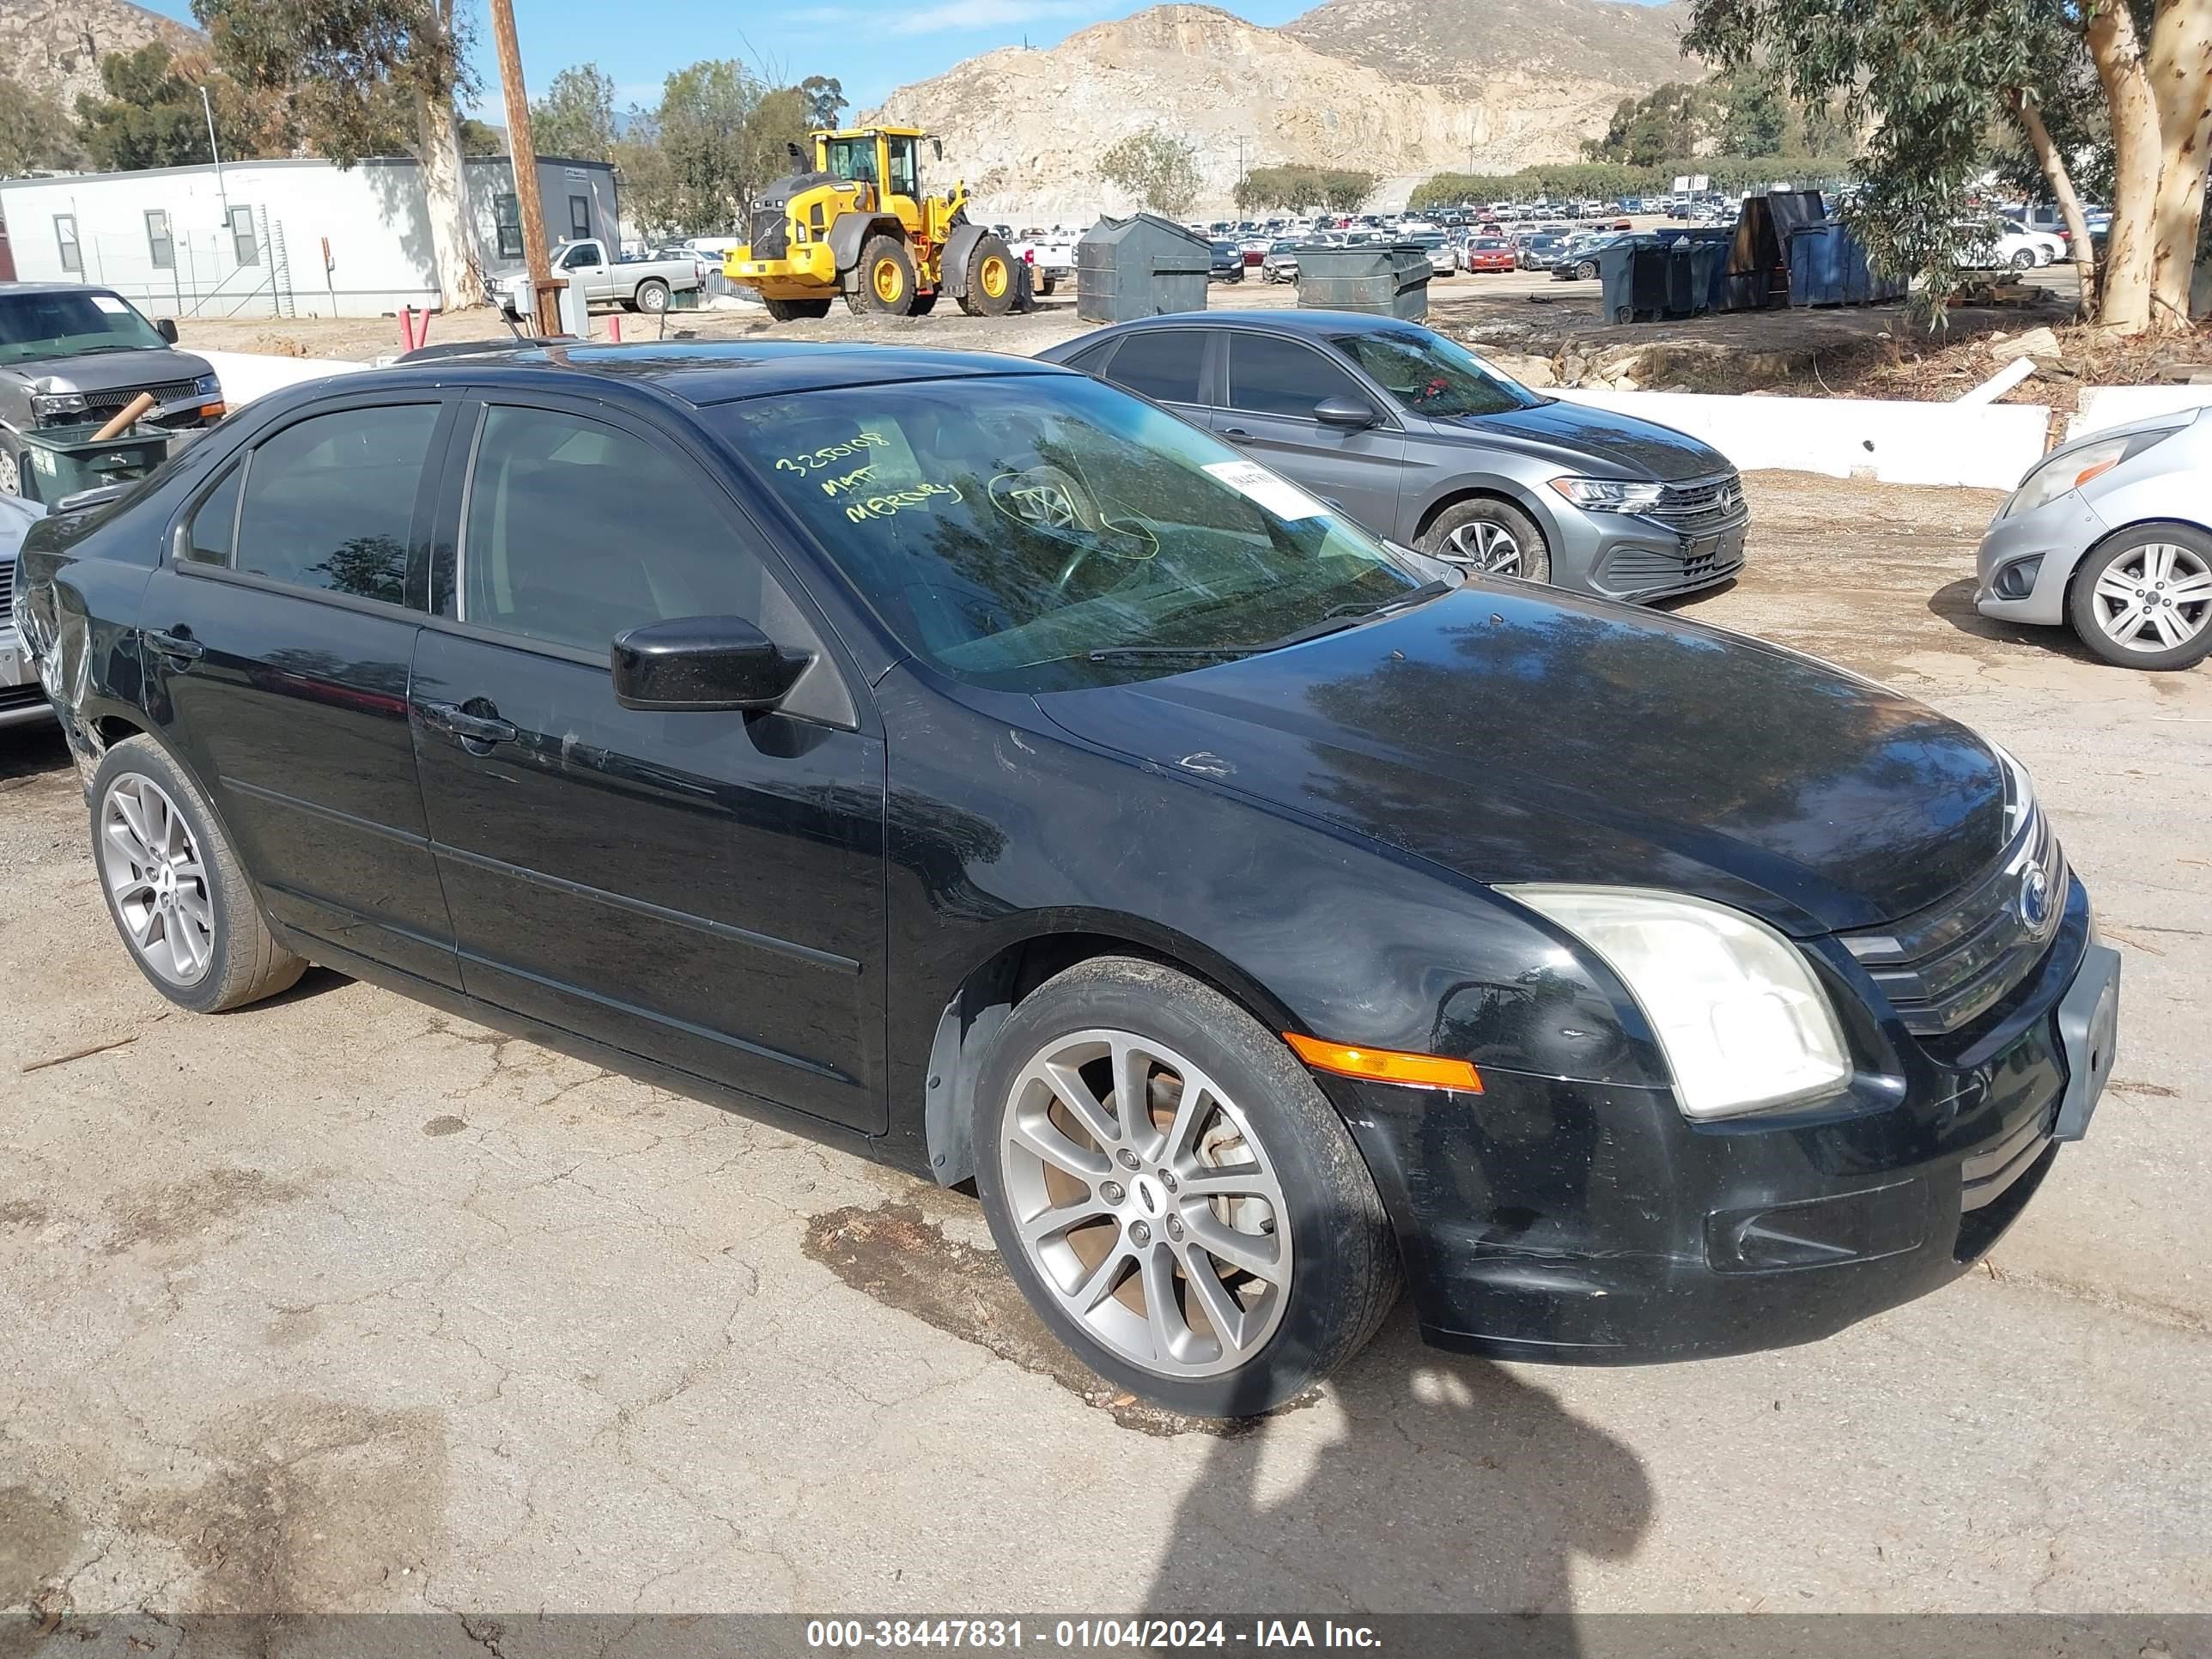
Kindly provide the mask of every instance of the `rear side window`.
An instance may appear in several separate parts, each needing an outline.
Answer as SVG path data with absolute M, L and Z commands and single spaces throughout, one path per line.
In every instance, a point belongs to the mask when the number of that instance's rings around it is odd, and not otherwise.
M 185 556 L 194 562 L 227 567 L 232 562 L 242 467 L 234 466 L 213 491 L 204 499 L 192 515 L 186 542 Z
M 1229 399 L 1231 407 L 1252 412 L 1312 419 L 1316 404 L 1334 397 L 1358 398 L 1361 394 L 1351 377 L 1313 349 L 1282 337 L 1239 331 L 1230 335 Z
M 616 636 L 631 626 L 685 617 L 731 614 L 764 623 L 773 605 L 763 565 L 740 545 L 704 481 L 664 451 L 623 430 L 562 411 L 495 405 L 487 410 L 474 458 L 461 562 L 462 620 L 604 656 Z
M 1206 335 L 1196 330 L 1164 329 L 1126 336 L 1112 359 L 1105 377 L 1111 382 L 1158 402 L 1191 404 L 1201 403 L 1200 385 Z
M 426 404 L 346 410 L 307 419 L 278 433 L 257 448 L 250 458 L 238 531 L 237 568 L 288 583 L 402 605 L 410 530 L 419 485 L 439 412 L 438 404 Z

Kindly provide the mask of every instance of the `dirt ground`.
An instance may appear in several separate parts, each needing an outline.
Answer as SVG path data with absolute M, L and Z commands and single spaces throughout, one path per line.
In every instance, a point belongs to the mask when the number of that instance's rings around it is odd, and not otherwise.
M 1979 622 L 1966 597 L 1990 495 L 1753 474 L 1748 574 L 1688 613 L 1840 659 L 1979 726 L 2027 760 L 2126 965 L 2122 1046 L 2112 1091 L 1988 1266 L 1930 1297 L 1809 1347 L 1661 1369 L 1577 1370 L 1481 1363 L 1422 1350 L 1405 1313 L 1318 1398 L 1233 1434 L 1135 1409 L 1050 1345 L 1011 1290 L 971 1202 L 318 969 L 276 1003 L 215 1018 L 173 1013 L 128 964 L 96 891 L 77 781 L 52 733 L 0 732 L 0 974 L 11 988 L 0 1062 L 0 1605 L 74 1619 L 106 1612 L 1190 1609 L 2212 1612 L 2212 1279 L 2205 1251 L 2212 1056 L 2202 1036 L 2212 933 L 2205 823 L 2212 769 L 2212 674 L 2140 675 L 2097 665 L 2059 635 Z

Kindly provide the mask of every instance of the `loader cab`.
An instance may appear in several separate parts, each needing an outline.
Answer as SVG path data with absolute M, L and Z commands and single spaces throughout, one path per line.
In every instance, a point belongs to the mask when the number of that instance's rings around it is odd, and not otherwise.
M 924 135 L 915 130 L 870 129 L 819 132 L 814 135 L 817 169 L 864 186 L 863 210 L 896 212 L 911 228 L 921 221 L 923 198 L 919 171 L 919 148 Z

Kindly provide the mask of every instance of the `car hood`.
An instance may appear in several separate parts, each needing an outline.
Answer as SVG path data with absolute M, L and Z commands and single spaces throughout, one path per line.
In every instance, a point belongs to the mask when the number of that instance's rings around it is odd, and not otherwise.
M 1665 615 L 1496 581 L 1470 586 L 1413 611 L 1293 647 L 1149 682 L 1042 695 L 1037 706 L 1061 729 L 1108 750 L 1341 826 L 1486 884 L 1541 881 L 1643 885 L 1686 892 L 1748 911 L 1797 937 L 1886 922 L 1923 908 L 1962 885 L 2002 848 L 2004 778 L 1996 753 L 1970 731 L 1892 691 L 1808 658 Z
M 1554 399 L 1531 408 L 1432 422 L 1439 432 L 1470 434 L 1488 441 L 1509 441 L 1520 449 L 1539 450 L 1574 465 L 1595 459 L 1622 477 L 1674 482 L 1708 477 L 1733 470 L 1726 457 L 1709 445 L 1686 434 L 1638 417 L 1595 406 Z
M 198 356 L 167 348 L 100 352 L 0 366 L 0 373 L 15 375 L 44 389 L 62 392 L 94 392 L 189 381 L 212 372 L 210 365 Z

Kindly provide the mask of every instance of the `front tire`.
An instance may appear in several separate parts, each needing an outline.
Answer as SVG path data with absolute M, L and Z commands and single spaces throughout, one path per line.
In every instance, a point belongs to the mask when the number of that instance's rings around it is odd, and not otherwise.
M 1171 1410 L 1229 1418 L 1265 1412 L 1324 1378 L 1365 1345 L 1395 1303 L 1402 1282 L 1394 1239 L 1373 1182 L 1341 1118 L 1282 1041 L 1214 989 L 1161 964 L 1104 957 L 1079 963 L 1041 987 L 1017 1007 L 993 1042 L 978 1076 L 975 1128 L 979 1195 L 1009 1272 L 1046 1325 L 1105 1378 Z
M 21 466 L 18 453 L 9 447 L 4 439 L 0 439 L 0 495 L 18 495 L 21 494 Z
M 830 311 L 831 302 L 827 299 L 784 299 L 763 298 L 763 304 L 770 318 L 780 322 L 825 318 Z
M 2188 525 L 2155 521 L 2125 530 L 2086 559 L 2074 574 L 2068 606 L 2069 621 L 2079 639 L 2098 657 L 2116 665 L 2153 671 L 2191 668 L 2212 652 L 2212 535 Z
M 847 295 L 851 308 L 858 314 L 904 316 L 910 313 L 917 287 L 916 275 L 912 256 L 903 242 L 890 235 L 878 234 L 869 238 L 861 249 L 856 287 Z
M 2037 262 L 2033 250 L 2022 249 L 2015 252 L 2009 260 L 2010 268 L 2016 272 L 2033 268 Z
M 94 773 L 91 792 L 91 822 L 94 860 L 112 919 L 134 961 L 149 981 L 171 1002 L 196 1012 L 213 1012 L 243 1006 L 289 988 L 307 963 L 274 939 L 250 883 L 199 787 L 154 740 L 142 734 L 112 746 Z
M 1434 518 L 1415 542 L 1418 550 L 1455 565 L 1468 573 L 1515 577 L 1535 582 L 1550 582 L 1551 567 L 1547 544 L 1535 521 L 1512 504 L 1495 498 L 1477 497 L 1447 507 Z

